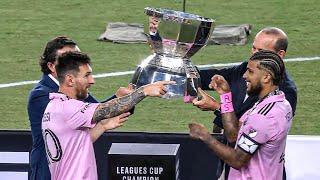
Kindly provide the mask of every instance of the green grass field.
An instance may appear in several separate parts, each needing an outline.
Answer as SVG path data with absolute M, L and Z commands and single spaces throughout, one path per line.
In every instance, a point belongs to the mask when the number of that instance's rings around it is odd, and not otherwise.
M 82 51 L 88 53 L 93 61 L 94 74 L 122 71 L 133 70 L 139 62 L 150 54 L 150 48 L 145 44 L 117 44 L 95 41 L 104 30 L 108 22 L 131 22 L 147 24 L 147 17 L 143 10 L 145 6 L 166 8 L 178 10 L 182 10 L 182 0 L 139 0 L 135 1 L 123 0 L 95 0 L 90 2 L 83 0 L 55 1 L 35 0 L 31 1 L 17 0 L 0 0 L 0 84 L 39 79 L 41 75 L 38 63 L 38 59 L 46 42 L 57 35 L 66 35 L 76 40 Z M 187 0 L 186 11 L 215 19 L 217 25 L 224 24 L 239 24 L 248 23 L 253 25 L 253 31 L 246 46 L 208 46 L 201 50 L 191 59 L 195 65 L 233 62 L 237 62 L 245 59 L 249 56 L 249 52 L 254 35 L 262 28 L 268 26 L 276 26 L 287 32 L 289 40 L 288 58 L 301 57 L 310 57 L 319 56 L 320 43 L 319 0 L 304 1 L 298 0 L 275 0 L 265 1 L 243 0 L 216 0 L 212 1 L 204 0 Z M 125 125 L 119 130 L 124 131 L 188 132 L 187 123 L 193 120 L 202 122 L 210 129 L 214 113 L 200 111 L 189 104 L 183 104 L 182 99 L 168 100 L 149 98 L 137 105 L 135 113 Z M 319 69 L 320 61 L 311 61 L 307 62 L 294 62 L 286 63 L 286 67 L 298 86 L 298 102 L 296 115 L 294 119 L 290 134 L 309 134 L 313 135 L 320 134 L 320 112 L 316 110 L 320 107 L 320 94 Z M 0 116 L 0 129 L 30 129 L 26 109 L 28 93 L 33 85 L 20 86 L 0 89 Z M 126 86 L 130 80 L 131 75 L 97 79 L 95 84 L 91 91 L 99 99 L 112 95 L 119 86 Z

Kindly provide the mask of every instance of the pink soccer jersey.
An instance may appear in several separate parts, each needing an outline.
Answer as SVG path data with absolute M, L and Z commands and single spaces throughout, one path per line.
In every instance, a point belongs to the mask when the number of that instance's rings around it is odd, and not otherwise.
M 286 137 L 291 126 L 292 116 L 292 110 L 288 101 L 286 100 L 283 92 L 279 92 L 278 95 L 269 96 L 249 110 L 240 118 L 242 125 L 239 131 L 236 148 L 240 148 L 244 151 L 252 155 L 252 157 L 247 165 L 238 170 L 231 168 L 229 175 L 230 180 L 238 179 L 269 180 L 269 179 L 276 180 L 281 180 L 283 175 L 284 157 L 286 142 Z
M 44 113 L 42 121 L 42 131 L 52 180 L 97 180 L 97 171 L 93 145 L 89 131 L 95 124 L 92 124 L 92 118 L 95 110 L 99 103 L 87 103 L 73 99 L 69 99 L 66 95 L 59 93 L 50 93 L 49 97 L 51 101 L 49 103 Z

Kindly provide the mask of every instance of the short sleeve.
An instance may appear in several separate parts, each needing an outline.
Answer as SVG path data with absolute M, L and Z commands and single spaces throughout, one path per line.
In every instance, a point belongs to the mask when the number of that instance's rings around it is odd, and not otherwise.
M 68 118 L 66 120 L 68 125 L 73 129 L 77 129 L 82 127 L 86 127 L 90 128 L 94 126 L 94 124 L 92 122 L 93 115 L 95 111 L 95 110 L 99 104 L 100 103 L 86 103 L 78 100 L 70 99 L 64 103 L 64 108 L 63 106 L 66 116 L 64 117 Z
M 247 152 L 251 154 L 255 154 L 253 153 L 258 149 L 260 145 L 264 144 L 271 139 L 275 135 L 277 130 L 276 129 L 274 124 L 273 115 L 272 117 L 268 117 L 258 114 L 254 114 L 256 115 L 249 116 L 247 120 L 243 121 L 243 125 L 239 139 L 237 143 L 238 147 Z

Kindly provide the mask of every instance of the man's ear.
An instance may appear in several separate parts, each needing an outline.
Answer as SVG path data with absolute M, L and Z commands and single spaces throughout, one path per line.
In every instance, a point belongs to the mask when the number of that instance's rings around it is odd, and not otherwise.
M 73 87 L 75 83 L 75 77 L 71 74 L 66 74 L 65 77 L 65 84 L 69 87 Z
M 272 82 L 273 80 L 272 75 L 269 73 L 265 73 L 262 80 L 264 84 L 267 84 Z
M 55 67 L 55 63 L 51 62 L 48 62 L 47 65 L 48 68 L 50 69 L 51 73 L 55 73 L 56 71 Z
M 280 52 L 279 50 L 277 54 L 278 54 L 283 60 L 286 54 L 286 51 L 282 50 L 280 50 Z

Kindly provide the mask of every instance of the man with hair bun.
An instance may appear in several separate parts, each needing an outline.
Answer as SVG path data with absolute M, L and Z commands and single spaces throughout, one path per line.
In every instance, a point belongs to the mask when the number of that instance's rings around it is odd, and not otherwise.
M 253 54 L 248 61 L 247 69 L 243 76 L 246 82 L 246 90 L 249 96 L 257 96 L 258 100 L 255 104 L 238 119 L 234 111 L 233 102 L 233 98 L 229 85 L 222 75 L 213 75 L 209 86 L 213 89 L 220 95 L 222 122 L 228 142 L 236 142 L 235 148 L 225 145 L 216 140 L 202 124 L 194 123 L 189 124 L 191 138 L 199 139 L 206 143 L 213 152 L 226 163 L 231 166 L 230 172 L 228 178 L 229 180 L 238 179 L 257 179 L 261 180 L 272 179 L 280 180 L 283 176 L 284 155 L 287 135 L 290 129 L 293 115 L 291 105 L 286 99 L 284 93 L 279 88 L 279 84 L 283 81 L 285 69 L 283 61 L 279 55 L 271 51 L 261 50 Z M 213 102 L 218 103 L 211 97 L 203 97 L 210 98 Z

